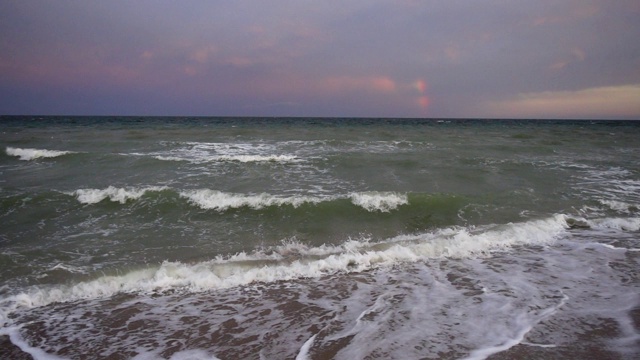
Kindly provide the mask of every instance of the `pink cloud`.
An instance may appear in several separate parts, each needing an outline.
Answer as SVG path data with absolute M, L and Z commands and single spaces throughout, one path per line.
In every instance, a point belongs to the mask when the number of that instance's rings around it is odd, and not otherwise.
M 425 93 L 427 88 L 427 84 L 425 80 L 423 79 L 418 79 L 413 83 L 413 87 L 420 93 L 423 94 Z
M 418 104 L 422 109 L 426 110 L 430 104 L 431 102 L 428 96 L 424 95 L 418 98 Z

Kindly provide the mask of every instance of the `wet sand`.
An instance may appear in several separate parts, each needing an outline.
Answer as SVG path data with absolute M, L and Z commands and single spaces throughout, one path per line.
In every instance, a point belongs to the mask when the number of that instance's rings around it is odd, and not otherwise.
M 0 359 L 25 360 L 33 360 L 33 357 L 29 354 L 24 352 L 17 346 L 13 344 L 10 340 L 9 336 L 0 336 Z
M 344 298 L 359 286 L 368 286 L 367 273 L 332 282 L 324 289 L 313 288 L 304 296 L 291 288 L 292 283 L 282 282 L 276 286 L 227 290 L 223 292 L 196 295 L 189 302 L 176 293 L 166 304 L 161 317 L 149 318 L 156 309 L 132 295 L 122 295 L 102 303 L 103 309 L 98 311 L 92 306 L 80 317 L 90 316 L 95 327 L 90 333 L 102 339 L 89 345 L 84 337 L 66 338 L 62 333 L 80 329 L 77 316 L 72 316 L 75 311 L 89 305 L 82 303 L 52 305 L 49 313 L 55 313 L 58 320 L 42 320 L 47 317 L 36 310 L 23 330 L 31 339 L 43 343 L 55 342 L 60 357 L 74 359 L 128 359 L 137 355 L 136 347 L 163 348 L 155 356 L 166 359 L 182 351 L 193 349 L 214 350 L 211 354 L 222 360 L 235 359 L 295 359 L 302 349 L 301 345 L 314 336 L 307 353 L 309 359 L 349 358 L 351 347 L 364 345 L 346 332 L 353 322 Z M 488 360 L 529 359 L 563 359 L 632 360 L 640 353 L 640 344 L 628 344 L 622 353 L 614 347 L 622 334 L 619 323 L 614 319 L 590 315 L 582 316 L 575 312 L 562 310 L 534 326 L 525 336 L 522 343 L 488 356 Z M 465 358 L 473 354 L 472 349 L 456 348 L 442 353 L 428 349 L 442 337 L 450 336 L 455 343 L 455 333 L 442 329 L 436 337 L 423 334 L 424 349 L 417 349 L 422 354 L 420 358 L 449 360 Z M 399 359 L 399 351 L 386 352 L 383 338 L 378 340 L 374 339 L 366 346 L 360 358 Z M 0 359 L 34 359 L 11 342 L 8 336 L 0 336 Z M 342 306 L 333 306 L 333 310 L 342 308 L 339 315 L 308 301 L 314 298 L 331 299 Z M 640 307 L 630 311 L 632 327 L 640 329 Z M 404 359 L 412 359 L 416 349 L 408 349 Z M 362 320 L 378 315 L 370 311 Z M 122 344 L 131 340 L 136 346 Z M 269 331 L 255 331 L 261 326 Z

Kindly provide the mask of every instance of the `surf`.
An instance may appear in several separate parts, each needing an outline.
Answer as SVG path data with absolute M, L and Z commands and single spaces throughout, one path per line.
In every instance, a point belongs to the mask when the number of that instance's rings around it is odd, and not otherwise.
M 6 147 L 6 155 L 17 157 L 21 160 L 28 161 L 45 158 L 54 158 L 70 154 L 74 154 L 76 152 L 69 151 L 65 151 L 42 149 L 26 148 L 22 148 Z
M 66 194 L 74 197 L 81 203 L 87 205 L 94 205 L 106 200 L 116 203 L 125 204 L 130 201 L 140 200 L 143 196 L 166 191 L 178 194 L 180 198 L 187 200 L 192 205 L 204 210 L 212 210 L 223 212 L 231 209 L 248 208 L 256 210 L 272 207 L 290 206 L 297 208 L 305 204 L 317 204 L 339 200 L 349 200 L 352 204 L 370 212 L 389 212 L 409 203 L 407 194 L 392 192 L 356 192 L 342 195 L 328 196 L 294 195 L 277 195 L 266 193 L 249 194 L 225 192 L 211 189 L 179 190 L 165 186 L 119 187 L 113 186 L 101 189 L 87 188 L 64 192 Z
M 544 219 L 474 228 L 451 227 L 413 235 L 401 235 L 376 242 L 369 239 L 349 239 L 342 244 L 312 246 L 293 241 L 285 242 L 279 246 L 226 256 L 219 256 L 210 260 L 188 263 L 180 261 L 165 261 L 157 266 L 151 266 L 121 274 L 103 275 L 91 280 L 69 285 L 35 286 L 26 291 L 0 299 L 1 322 L 9 322 L 9 314 L 20 309 L 44 306 L 56 302 L 65 302 L 109 297 L 119 293 L 155 293 L 173 290 L 177 291 L 198 292 L 248 285 L 255 283 L 268 283 L 306 278 L 317 278 L 338 273 L 359 272 L 406 263 L 442 258 L 465 258 L 486 257 L 497 251 L 506 251 L 517 246 L 551 244 L 570 229 L 565 215 L 560 214 Z

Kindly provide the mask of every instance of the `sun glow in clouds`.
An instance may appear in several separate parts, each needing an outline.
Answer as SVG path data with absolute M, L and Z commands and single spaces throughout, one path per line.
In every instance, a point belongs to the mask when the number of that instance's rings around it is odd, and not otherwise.
M 417 103 L 424 111 L 428 108 L 430 104 L 430 100 L 426 93 L 427 89 L 427 84 L 425 80 L 423 79 L 418 79 L 413 83 L 413 87 L 419 94 L 418 98 L 417 99 Z
M 415 81 L 413 85 L 416 90 L 421 93 L 425 93 L 427 88 L 427 86 L 426 81 L 422 79 L 419 79 Z
M 591 88 L 574 91 L 550 91 L 531 93 L 522 93 L 510 98 L 488 103 L 485 107 L 491 116 L 502 117 L 585 117 L 589 118 L 610 117 L 629 117 L 640 113 L 640 84 Z

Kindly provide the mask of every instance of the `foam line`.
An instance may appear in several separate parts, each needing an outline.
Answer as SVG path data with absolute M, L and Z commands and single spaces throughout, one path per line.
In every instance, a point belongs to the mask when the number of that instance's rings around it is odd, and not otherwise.
M 8 335 L 12 343 L 18 347 L 22 351 L 32 356 L 34 360 L 65 360 L 64 358 L 53 355 L 46 352 L 38 348 L 32 347 L 24 340 L 20 334 L 18 327 L 12 327 L 8 328 L 0 329 L 0 335 Z
M 315 334 L 309 338 L 303 345 L 300 350 L 297 356 L 296 355 L 296 360 L 308 360 L 309 358 L 309 351 L 314 342 L 315 338 L 316 338 L 317 334 Z
M 532 330 L 534 326 L 557 311 L 561 307 L 563 306 L 569 298 L 563 294 L 563 298 L 558 305 L 546 309 L 536 316 L 533 321 L 525 319 L 526 314 L 522 314 L 517 318 L 517 322 L 521 322 L 526 324 L 515 334 L 513 338 L 508 339 L 501 344 L 496 346 L 490 346 L 485 348 L 472 351 L 470 355 L 464 360 L 483 360 L 494 354 L 507 350 L 523 342 L 526 335 L 528 333 Z

